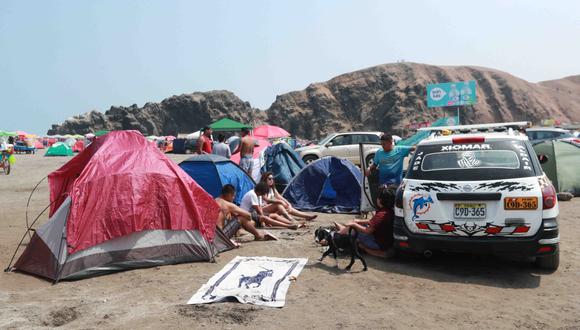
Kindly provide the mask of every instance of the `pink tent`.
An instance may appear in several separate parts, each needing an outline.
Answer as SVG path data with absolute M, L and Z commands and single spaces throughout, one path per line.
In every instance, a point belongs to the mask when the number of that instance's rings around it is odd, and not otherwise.
M 15 269 L 56 280 L 77 278 L 126 269 L 200 260 L 210 260 L 219 251 L 234 247 L 215 226 L 220 206 L 189 175 L 152 145 L 138 131 L 114 131 L 99 138 L 66 164 L 48 176 L 51 202 L 50 221 L 36 230 L 30 243 L 15 265 Z
M 73 146 L 72 148 L 73 152 L 81 152 L 84 150 L 85 144 L 84 146 L 84 141 L 80 140 L 77 140 Z
M 284 129 L 277 126 L 269 125 L 264 125 L 258 127 L 253 130 L 253 134 L 255 137 L 268 138 L 273 138 L 286 137 L 290 136 L 290 133 L 285 130 Z
M 35 141 L 34 144 L 35 148 L 38 149 L 44 149 L 44 146 L 42 142 L 40 141 Z

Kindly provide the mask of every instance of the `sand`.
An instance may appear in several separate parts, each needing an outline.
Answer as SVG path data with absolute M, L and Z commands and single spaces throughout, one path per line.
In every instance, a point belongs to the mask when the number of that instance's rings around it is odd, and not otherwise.
M 277 230 L 279 242 L 251 242 L 246 235 L 242 248 L 221 254 L 215 263 L 192 263 L 129 271 L 73 282 L 64 282 L 54 285 L 44 280 L 20 273 L 0 273 L 0 328 L 33 328 L 52 327 L 92 329 L 101 328 L 213 328 L 218 329 L 241 328 L 324 329 L 357 328 L 412 328 L 447 329 L 476 327 L 480 329 L 514 328 L 551 329 L 580 329 L 580 211 L 580 199 L 561 203 L 561 266 L 555 273 L 540 272 L 527 262 L 465 255 L 436 255 L 428 260 L 421 257 L 408 257 L 389 260 L 367 257 L 370 269 L 364 273 L 358 261 L 350 274 L 344 271 L 347 259 L 340 260 L 340 269 L 335 268 L 332 260 L 328 259 L 322 264 L 316 262 L 322 251 L 313 241 L 313 232 L 318 225 L 351 219 L 346 215 L 321 215 L 316 224 L 307 229 L 295 231 Z M 214 274 L 236 255 L 248 256 L 307 257 L 309 262 L 297 280 L 289 289 L 286 306 L 278 309 L 231 303 L 196 306 L 185 305 L 186 301 Z M 25 210 L 28 196 L 38 181 L 66 162 L 68 158 L 46 158 L 38 155 L 17 155 L 17 162 L 10 176 L 0 175 L 0 263 L 4 269 L 25 229 Z M 29 218 L 34 218 L 48 203 L 48 188 L 45 180 L 30 202 Z M 186 156 L 171 156 L 177 163 Z M 44 215 L 38 223 L 47 221 Z

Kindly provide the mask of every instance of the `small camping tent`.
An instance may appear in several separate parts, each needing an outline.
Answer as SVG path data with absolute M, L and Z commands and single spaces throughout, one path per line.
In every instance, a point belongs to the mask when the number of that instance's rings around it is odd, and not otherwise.
M 543 154 L 548 157 L 548 161 L 541 165 L 543 170 L 552 182 L 558 192 L 569 192 L 576 196 L 580 196 L 580 173 L 577 168 L 580 163 L 580 148 L 566 142 L 558 141 L 545 141 L 534 145 L 535 154 Z
M 265 171 L 270 171 L 273 173 L 277 188 L 279 191 L 283 191 L 288 184 L 305 166 L 305 165 L 301 158 L 292 149 L 288 144 L 282 142 L 275 145 L 268 147 L 265 152 Z
M 83 140 L 77 140 L 73 146 L 72 147 L 73 152 L 82 152 L 84 150 L 85 146 L 85 144 Z
M 232 248 L 233 244 L 215 226 L 219 210 L 217 203 L 180 168 L 152 145 L 138 131 L 114 131 L 98 139 L 77 156 L 49 175 L 50 201 L 50 220 L 36 230 L 30 242 L 14 266 L 16 270 L 34 274 L 56 281 L 63 279 L 76 279 L 106 273 L 134 268 L 212 259 L 218 251 Z
M 222 187 L 227 184 L 233 185 L 236 189 L 236 197 L 234 202 L 239 205 L 243 196 L 255 186 L 254 182 L 237 164 L 226 158 L 218 155 L 209 154 L 197 155 L 187 159 L 178 165 L 190 176 L 207 192 L 214 197 L 219 197 Z
M 45 156 L 70 156 L 74 155 L 72 150 L 69 146 L 64 143 L 61 142 L 57 142 L 53 144 L 46 150 Z
M 360 170 L 350 161 L 334 157 L 324 157 L 304 167 L 301 172 L 297 174 L 284 191 L 283 196 L 298 209 L 308 211 L 343 213 L 358 213 L 360 209 L 361 195 L 361 190 L 360 186 L 362 178 Z

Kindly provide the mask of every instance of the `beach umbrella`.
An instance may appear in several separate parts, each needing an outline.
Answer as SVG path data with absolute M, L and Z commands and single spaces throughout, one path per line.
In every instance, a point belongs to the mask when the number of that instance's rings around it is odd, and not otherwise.
M 0 129 L 0 136 L 14 136 L 19 135 L 15 133 L 17 132 L 13 132 L 1 131 Z
M 167 136 L 164 138 L 168 141 L 172 141 L 176 139 L 176 137 L 174 136 Z
M 18 130 L 20 131 L 16 131 L 16 135 L 21 136 L 26 136 L 28 133 Z
M 257 137 L 268 138 L 273 138 L 286 137 L 290 136 L 290 133 L 285 130 L 284 129 L 277 126 L 271 125 L 265 125 L 254 128 L 253 135 Z
M 86 135 L 85 133 L 85 138 L 91 138 L 95 137 L 95 134 L 91 133 L 87 133 Z

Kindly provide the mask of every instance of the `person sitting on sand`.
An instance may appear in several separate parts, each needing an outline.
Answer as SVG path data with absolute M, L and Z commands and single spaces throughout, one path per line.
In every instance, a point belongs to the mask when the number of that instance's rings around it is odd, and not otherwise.
M 255 228 L 251 220 L 251 214 L 237 206 L 233 203 L 236 193 L 235 187 L 231 184 L 227 184 L 222 187 L 220 196 L 215 199 L 221 209 L 216 224 L 216 226 L 223 230 L 227 237 L 231 238 L 236 234 L 240 227 L 252 234 L 255 238 L 255 240 L 277 240 L 274 236 L 267 232 L 262 233 Z
M 298 224 L 283 217 L 275 213 L 266 214 L 262 208 L 263 203 L 261 198 L 268 193 L 268 187 L 266 183 L 261 182 L 256 185 L 254 189 L 247 192 L 242 199 L 240 207 L 251 214 L 251 218 L 256 222 L 256 226 L 260 227 L 264 224 L 270 226 L 277 226 L 296 230 L 304 225 Z
M 390 186 L 380 186 L 376 202 L 379 209 L 371 220 L 354 220 L 345 225 L 334 223 L 340 234 L 348 234 L 349 228 L 352 228 L 358 232 L 358 237 L 359 247 L 368 254 L 381 257 L 391 256 L 394 251 L 392 247 L 393 243 L 393 238 L 394 204 L 396 187 Z
M 272 172 L 267 172 L 262 174 L 260 182 L 263 182 L 267 184 L 269 189 L 265 197 L 264 195 L 263 201 L 268 204 L 262 208 L 266 213 L 276 213 L 283 216 L 288 219 L 291 219 L 290 215 L 298 217 L 310 221 L 314 220 L 318 215 L 311 215 L 297 210 L 276 190 L 274 177 Z

